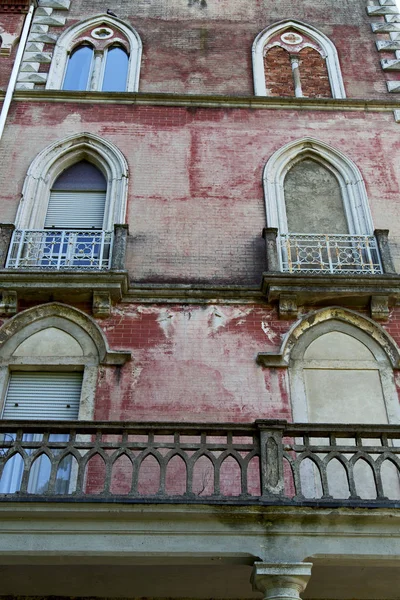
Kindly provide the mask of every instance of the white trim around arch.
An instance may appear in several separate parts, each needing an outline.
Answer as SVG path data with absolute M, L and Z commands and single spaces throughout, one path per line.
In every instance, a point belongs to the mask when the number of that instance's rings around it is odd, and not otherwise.
M 101 170 L 107 180 L 107 189 L 104 218 L 103 229 L 109 231 L 113 229 L 114 224 L 121 224 L 125 222 L 127 195 L 128 167 L 125 158 L 119 149 L 113 144 L 96 135 L 89 133 L 81 133 L 69 137 L 61 141 L 57 141 L 44 149 L 38 154 L 29 167 L 23 188 L 21 200 L 17 214 L 15 225 L 17 229 L 43 229 L 51 188 L 55 180 L 65 169 L 82 160 L 88 160 Z
M 73 49 L 75 40 L 89 28 L 99 26 L 103 24 L 107 25 L 116 29 L 126 36 L 129 42 L 129 59 L 126 92 L 137 92 L 139 88 L 139 81 L 142 50 L 142 43 L 139 35 L 134 28 L 127 24 L 123 21 L 105 14 L 100 14 L 84 20 L 71 26 L 61 35 L 57 41 L 52 60 L 46 87 L 48 89 L 61 89 L 63 82 L 70 53 Z
M 326 369 L 330 361 L 322 360 L 305 360 L 306 351 L 313 341 L 326 333 L 339 332 L 357 340 L 368 349 L 373 357 L 372 361 L 346 361 L 345 370 L 361 371 L 368 372 L 375 371 L 379 374 L 379 378 L 387 421 L 392 424 L 400 424 L 400 415 L 398 397 L 394 380 L 392 367 L 384 350 L 373 338 L 358 327 L 342 320 L 329 319 L 305 331 L 291 350 L 289 368 L 290 392 L 293 420 L 297 422 L 311 422 L 309 413 L 310 403 L 307 393 L 305 374 L 306 368 L 319 369 Z M 360 414 L 356 420 L 360 421 Z M 379 396 L 375 399 L 378 403 Z M 333 360 L 331 364 L 337 364 Z
M 326 55 L 326 61 L 331 89 L 333 98 L 337 98 L 341 99 L 346 97 L 337 50 L 331 40 L 325 35 L 312 26 L 295 20 L 285 20 L 274 24 L 260 32 L 254 41 L 252 48 L 253 68 L 254 92 L 256 96 L 267 96 L 264 67 L 264 48 L 270 38 L 289 29 L 293 29 L 313 39 L 324 51 Z
M 376 367 L 379 371 L 383 396 L 387 413 L 388 423 L 400 424 L 400 409 L 393 371 L 400 369 L 400 350 L 393 339 L 384 328 L 371 319 L 352 310 L 333 306 L 310 312 L 302 316 L 291 328 L 284 337 L 280 350 L 276 353 L 271 352 L 258 354 L 257 362 L 264 367 L 272 367 L 289 368 L 290 374 L 290 394 L 294 421 L 301 422 L 308 422 L 307 400 L 303 376 L 303 357 L 305 351 L 311 343 L 321 335 L 330 331 L 338 331 L 348 334 L 363 343 L 375 357 Z
M 122 365 L 130 359 L 130 351 L 110 351 L 105 335 L 94 319 L 77 309 L 60 303 L 51 303 L 34 307 L 17 314 L 0 327 L 0 416 L 6 396 L 8 383 L 11 371 L 53 371 L 57 372 L 68 371 L 83 371 L 83 378 L 78 419 L 91 420 L 94 414 L 96 389 L 99 365 Z M 81 350 L 80 355 L 68 356 L 62 353 L 58 356 L 50 356 L 37 353 L 31 356 L 26 354 L 22 356 L 16 355 L 16 349 L 33 335 L 43 331 L 49 328 L 55 328 L 72 337 Z
M 373 224 L 366 191 L 365 185 L 360 172 L 356 165 L 345 154 L 322 142 L 309 137 L 287 144 L 275 152 L 268 161 L 264 169 L 263 178 L 265 198 L 267 227 L 277 227 L 280 233 L 287 233 L 288 231 L 284 193 L 284 182 L 286 174 L 293 165 L 302 160 L 309 158 L 321 164 L 331 172 L 337 179 L 341 189 L 344 207 L 350 234 L 362 234 L 369 235 L 373 233 Z

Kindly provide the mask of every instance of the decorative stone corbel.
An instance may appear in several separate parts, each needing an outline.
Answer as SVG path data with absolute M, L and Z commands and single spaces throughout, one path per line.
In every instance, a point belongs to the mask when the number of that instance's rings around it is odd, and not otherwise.
M 297 298 L 296 294 L 281 293 L 279 297 L 279 317 L 282 319 L 296 319 L 298 315 L 298 309 Z
M 370 309 L 371 317 L 375 320 L 379 320 L 384 321 L 388 319 L 389 315 L 389 296 L 371 296 Z
M 1 300 L 0 305 L 0 314 L 5 316 L 9 316 L 17 314 L 17 293 L 14 291 L 3 291 Z
M 300 594 L 305 590 L 311 575 L 312 563 L 271 563 L 255 562 L 251 578 L 253 590 L 262 592 L 264 596 L 264 600 L 300 600 Z
M 92 305 L 93 316 L 97 318 L 106 318 L 110 316 L 111 310 L 111 300 L 110 293 L 106 291 L 94 291 L 93 294 L 93 307 Z

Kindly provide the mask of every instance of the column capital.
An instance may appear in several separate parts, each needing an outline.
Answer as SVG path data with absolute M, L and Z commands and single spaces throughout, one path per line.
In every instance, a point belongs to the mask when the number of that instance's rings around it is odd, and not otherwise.
M 264 600 L 300 600 L 300 594 L 306 589 L 311 573 L 312 563 L 270 563 L 256 562 L 254 565 L 251 580 L 252 586 L 254 591 L 261 591 L 264 595 Z

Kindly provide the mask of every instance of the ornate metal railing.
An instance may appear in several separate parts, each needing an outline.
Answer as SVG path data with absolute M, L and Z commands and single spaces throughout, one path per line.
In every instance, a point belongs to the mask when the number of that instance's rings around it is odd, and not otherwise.
M 284 421 L 258 421 L 251 425 L 157 424 L 62 422 L 44 422 L 30 423 L 3 421 L 0 426 L 0 500 L 64 500 L 77 501 L 176 502 L 261 504 L 394 506 L 400 508 L 400 426 L 393 426 L 288 424 Z
M 63 230 L 48 229 L 44 230 L 17 230 L 13 232 L 5 268 L 16 269 L 49 269 L 53 270 L 70 269 L 98 270 L 110 268 L 113 237 L 113 233 L 108 231 L 94 230 Z
M 382 274 L 383 270 L 375 236 L 371 235 L 307 234 L 299 233 L 288 233 L 278 235 L 278 243 L 280 247 L 283 272 L 297 273 L 295 272 L 310 273 L 343 274 L 347 275 L 358 274 Z

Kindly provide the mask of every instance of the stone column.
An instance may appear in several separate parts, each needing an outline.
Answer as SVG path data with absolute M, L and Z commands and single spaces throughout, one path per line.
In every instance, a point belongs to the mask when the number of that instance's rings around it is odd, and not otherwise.
M 300 75 L 299 66 L 299 59 L 298 55 L 291 55 L 290 57 L 293 77 L 295 89 L 295 96 L 298 97 L 303 97 Z
M 256 562 L 254 565 L 251 580 L 253 590 L 262 592 L 264 596 L 264 600 L 300 600 L 300 594 L 306 589 L 311 573 L 312 563 L 270 563 Z
M 94 64 L 92 70 L 91 78 L 89 88 L 90 91 L 98 91 L 99 87 L 100 78 L 102 65 L 103 52 L 95 50 L 94 55 Z
M 112 253 L 111 270 L 123 270 L 126 268 L 125 265 L 127 238 L 129 231 L 128 224 L 114 224 L 114 237 Z
M 16 227 L 12 224 L 0 224 L 0 269 L 5 267 L 6 262 L 11 240 L 13 232 Z
M 279 261 L 277 243 L 278 229 L 274 227 L 268 227 L 263 229 L 263 238 L 265 239 L 266 247 L 267 271 L 270 272 L 280 272 L 280 263 Z
M 374 233 L 377 243 L 378 249 L 380 256 L 383 270 L 385 274 L 395 274 L 396 272 L 392 258 L 388 238 L 389 230 L 381 229 L 375 229 Z

